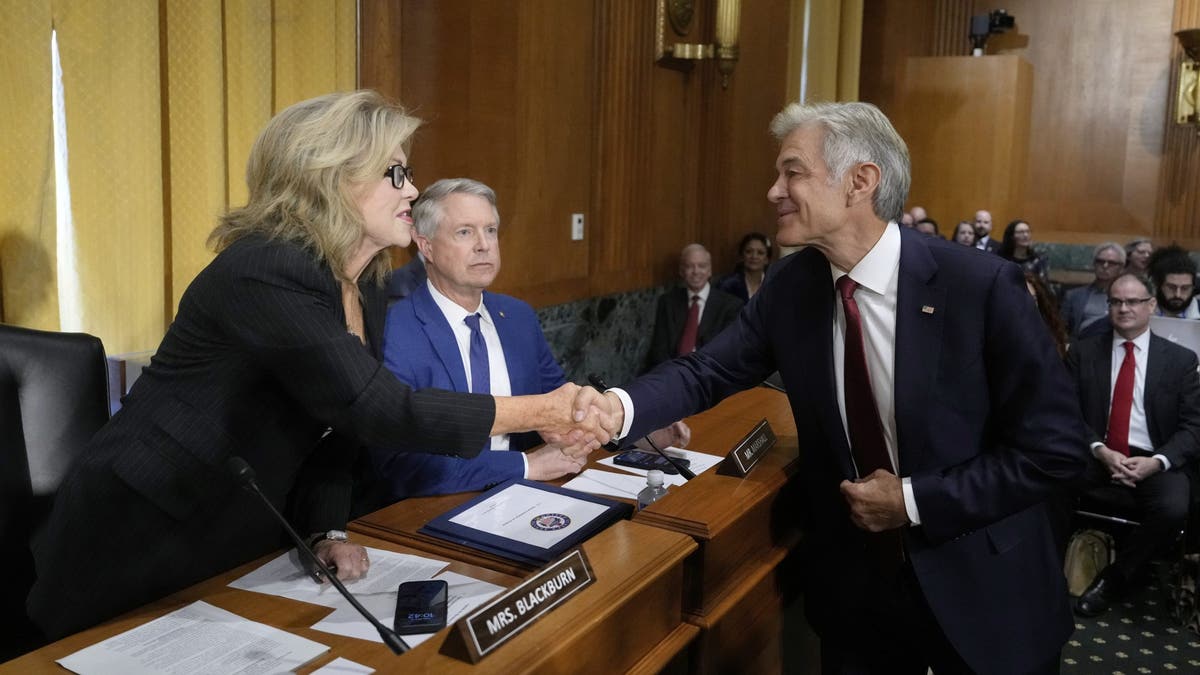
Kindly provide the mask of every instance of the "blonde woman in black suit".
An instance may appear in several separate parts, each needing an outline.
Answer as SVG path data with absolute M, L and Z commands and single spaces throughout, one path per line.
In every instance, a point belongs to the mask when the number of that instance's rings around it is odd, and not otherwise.
M 252 495 L 238 488 L 225 461 L 240 455 L 256 470 L 263 490 L 278 507 L 287 508 L 298 531 L 313 533 L 317 553 L 348 578 L 367 572 L 366 550 L 330 531 L 342 529 L 351 464 L 360 445 L 475 455 L 491 434 L 535 430 L 572 442 L 580 455 L 608 439 L 593 415 L 576 424 L 570 406 L 579 387 L 569 384 L 551 394 L 513 398 L 408 389 L 379 362 L 389 258 L 386 248 L 410 243 L 411 205 L 418 195 L 407 160 L 407 141 L 420 122 L 370 90 L 319 97 L 290 106 L 269 122 L 252 149 L 247 171 L 249 203 L 226 214 L 209 238 L 218 255 L 192 282 L 158 351 L 111 422 L 96 435 L 62 485 L 49 521 L 33 545 L 38 577 L 26 604 L 31 618 L 53 640 L 285 546 L 280 528 Z

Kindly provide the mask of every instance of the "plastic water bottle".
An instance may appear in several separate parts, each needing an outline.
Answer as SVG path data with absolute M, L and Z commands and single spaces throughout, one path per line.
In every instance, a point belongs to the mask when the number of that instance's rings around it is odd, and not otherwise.
M 649 470 L 647 474 L 647 485 L 637 494 L 638 510 L 642 510 L 651 504 L 657 501 L 667 494 L 667 489 L 664 485 L 664 476 L 662 470 Z

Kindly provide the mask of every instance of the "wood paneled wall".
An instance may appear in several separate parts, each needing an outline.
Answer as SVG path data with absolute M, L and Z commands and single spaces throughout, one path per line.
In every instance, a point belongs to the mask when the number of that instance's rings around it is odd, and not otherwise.
M 1200 128 L 1193 126 L 1181 126 L 1174 123 L 1175 111 L 1173 106 L 1183 52 L 1176 39 L 1172 48 L 1169 94 L 1171 102 L 1167 110 L 1165 148 L 1156 207 L 1157 219 L 1156 236 L 1163 241 L 1177 241 L 1190 249 L 1200 249 Z M 1200 0 L 1177 0 L 1172 25 L 1172 32 L 1192 28 L 1200 28 Z
M 1010 0 L 1003 5 L 1016 19 L 1016 30 L 990 38 L 986 53 L 1017 55 L 1033 64 L 1034 88 L 1024 205 L 1013 213 L 992 213 L 999 226 L 1016 217 L 1028 219 L 1040 240 L 1088 242 L 1158 233 L 1156 208 L 1162 164 L 1165 120 L 1170 108 L 1167 86 L 1172 52 L 1171 19 L 1175 0 L 1146 0 L 1134 3 L 1121 0 Z M 909 56 L 931 55 L 966 42 L 969 14 L 986 13 L 997 6 L 991 0 L 871 0 L 865 7 L 864 31 L 875 30 L 875 41 L 864 35 L 862 98 L 880 105 L 885 111 L 894 106 L 898 64 Z M 933 214 L 947 224 L 968 217 L 970 213 Z M 957 23 L 963 43 L 956 43 L 951 33 Z M 868 78 L 867 61 L 881 66 Z M 957 182 L 937 189 L 960 190 Z M 990 207 L 984 196 L 977 208 Z
M 693 240 L 712 248 L 717 273 L 733 265 L 735 244 L 743 233 L 754 228 L 774 234 L 773 210 L 765 199 L 777 147 L 765 128 L 785 101 L 789 0 L 742 0 L 740 58 L 728 89 L 722 89 L 714 64 L 705 61 L 680 70 L 654 64 L 655 3 L 649 0 L 527 0 L 499 3 L 458 0 L 362 0 L 361 83 L 400 100 L 427 121 L 415 140 L 411 156 L 421 185 L 441 177 L 468 176 L 485 182 L 497 190 L 502 222 L 503 269 L 495 287 L 539 306 L 660 284 L 675 278 L 678 250 Z M 712 41 L 712 1 L 698 0 L 689 42 Z M 585 241 L 569 240 L 571 213 L 586 214 Z

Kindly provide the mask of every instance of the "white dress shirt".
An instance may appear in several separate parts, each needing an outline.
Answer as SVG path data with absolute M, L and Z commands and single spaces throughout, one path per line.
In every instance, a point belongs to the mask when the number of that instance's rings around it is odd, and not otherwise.
M 1114 332 L 1111 356 L 1110 383 L 1110 413 L 1112 398 L 1121 367 L 1125 358 L 1125 342 L 1131 342 L 1135 345 L 1133 352 L 1135 359 L 1133 398 L 1130 412 L 1128 446 L 1150 451 L 1154 449 L 1149 434 L 1145 408 L 1145 381 L 1151 332 L 1148 329 L 1132 340 L 1127 340 Z M 1164 471 L 1171 469 L 1171 463 L 1165 455 L 1155 453 L 1154 457 L 1162 463 Z M 1091 445 L 1093 452 L 1102 444 L 1097 442 Z
M 431 281 L 426 281 L 434 301 L 445 317 L 451 328 L 457 344 L 469 389 L 473 385 L 471 372 L 470 351 L 471 329 L 464 321 L 467 316 L 477 313 L 481 316 L 480 331 L 483 335 L 488 354 L 490 382 L 490 394 L 494 396 L 511 396 L 511 386 L 504 354 L 496 328 L 491 316 L 481 299 L 477 309 L 469 312 L 440 292 Z M 510 446 L 509 436 L 505 434 L 491 436 L 491 450 L 508 450 Z M 528 476 L 528 460 L 525 459 L 525 475 Z

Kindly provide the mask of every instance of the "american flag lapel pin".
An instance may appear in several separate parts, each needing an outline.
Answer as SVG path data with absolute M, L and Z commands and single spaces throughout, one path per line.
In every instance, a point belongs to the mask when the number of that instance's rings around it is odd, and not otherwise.
M 924 305 L 921 309 L 922 313 L 932 315 L 935 311 L 935 307 L 928 305 Z

